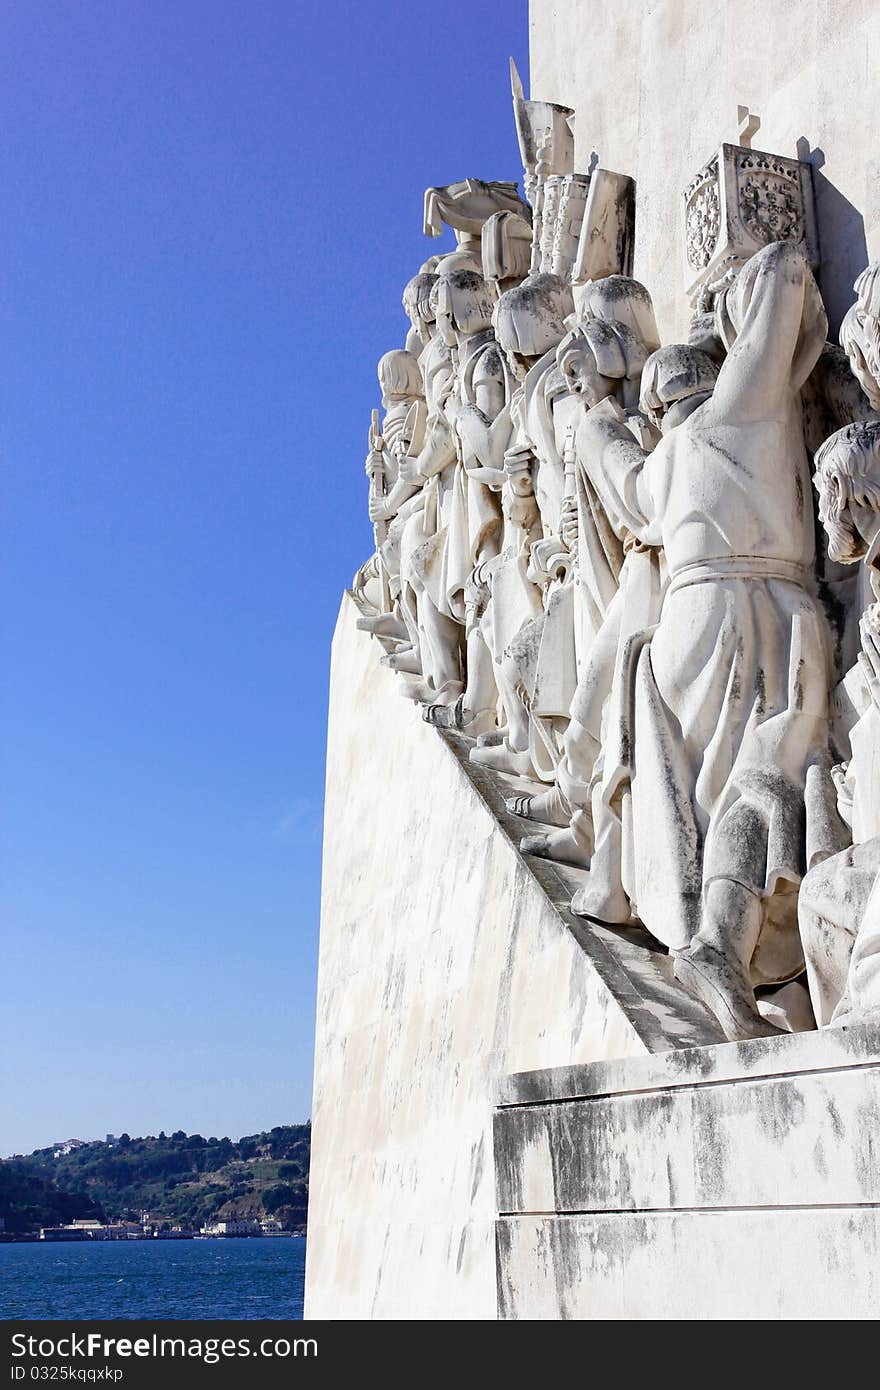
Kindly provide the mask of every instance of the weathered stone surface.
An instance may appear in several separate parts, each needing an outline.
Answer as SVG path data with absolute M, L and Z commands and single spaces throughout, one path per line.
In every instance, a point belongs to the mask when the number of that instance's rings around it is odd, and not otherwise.
M 731 1240 L 730 1277 L 743 1278 L 748 1240 L 803 1241 L 808 1278 L 835 1278 L 834 1306 L 848 1307 L 842 1240 L 848 1213 L 871 1253 L 877 1186 L 868 1161 L 880 1102 L 873 1023 L 880 1008 L 877 747 L 880 678 L 880 260 L 863 269 L 880 231 L 869 102 L 839 95 L 872 91 L 880 72 L 880 0 L 791 0 L 771 12 L 750 0 L 625 0 L 613 7 L 533 0 L 532 97 L 511 74 L 527 206 L 513 184 L 469 179 L 426 191 L 425 232 L 455 228 L 456 250 L 427 259 L 402 293 L 411 330 L 378 364 L 384 417 L 374 410 L 367 463 L 376 554 L 358 573 L 334 643 L 319 1007 L 308 1307 L 315 1316 L 492 1316 L 492 1196 L 488 1123 L 493 1085 L 510 1068 L 558 1067 L 511 1080 L 495 1125 L 502 1308 L 512 1316 L 657 1316 L 678 1277 L 698 1316 L 805 1314 L 772 1273 L 728 1299 L 704 1287 L 706 1262 Z M 838 1038 L 781 1036 L 817 1023 L 843 1028 Z M 730 1051 L 719 1037 L 768 1040 Z M 810 500 L 813 461 L 821 529 Z
M 531 97 L 574 107 L 574 168 L 587 168 L 593 150 L 603 165 L 633 176 L 638 194 L 633 274 L 651 288 L 663 342 L 686 340 L 689 311 L 682 289 L 681 261 L 684 227 L 681 192 L 724 141 L 739 143 L 738 105 L 745 104 L 761 118 L 752 140 L 754 148 L 808 161 L 813 167 L 819 239 L 824 259 L 818 276 L 834 331 L 851 301 L 852 281 L 868 260 L 880 256 L 880 170 L 872 105 L 858 94 L 876 90 L 880 79 L 880 4 L 873 0 L 793 0 L 771 6 L 757 0 L 631 0 L 600 8 L 574 0 L 529 0 Z
M 412 1317 L 493 1318 L 496 1314 L 493 1227 L 496 1213 L 490 1123 L 496 1084 L 505 1073 L 691 1045 L 719 1036 L 709 1016 L 674 988 L 669 960 L 638 931 L 617 933 L 573 918 L 567 909 L 578 874 L 520 856 L 516 826 L 504 810 L 504 780 L 468 765 L 465 739 L 426 727 L 415 708 L 395 698 L 393 674 L 378 663 L 378 645 L 356 627 L 356 608 L 346 597 L 333 642 L 306 1303 L 310 1318 Z
M 499 1310 L 507 1318 L 863 1318 L 876 1315 L 880 1185 L 872 1150 L 880 1119 L 880 1027 L 859 1027 L 733 1044 L 507 1079 L 495 1121 Z M 791 1279 L 796 1249 L 798 1277 Z
M 657 1320 L 874 1320 L 880 1300 L 880 1226 L 876 1208 L 843 1208 L 813 1210 L 661 1213 L 550 1218 L 525 1216 L 498 1222 L 499 1316 L 504 1319 Z
M 740 1318 L 868 1317 L 876 1315 L 880 1180 L 872 1157 L 880 1114 L 880 1028 L 861 1025 L 826 1032 L 732 1044 L 508 1079 L 494 1124 L 498 1217 L 497 1237 L 500 1316 L 515 1318 Z

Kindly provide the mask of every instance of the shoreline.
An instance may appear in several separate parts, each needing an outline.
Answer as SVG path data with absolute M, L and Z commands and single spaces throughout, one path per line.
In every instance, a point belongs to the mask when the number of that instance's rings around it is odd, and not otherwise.
M 0 1237 L 0 1245 L 34 1244 L 48 1246 L 64 1246 L 72 1244 L 102 1244 L 113 1245 L 135 1243 L 178 1243 L 182 1241 L 206 1241 L 306 1239 L 306 1233 L 281 1231 L 271 1233 L 231 1234 L 213 1235 L 168 1233 L 164 1235 L 145 1236 L 129 1235 L 122 1237 L 93 1236 L 88 1234 L 71 1236 L 61 1239 L 46 1239 L 34 1234 L 3 1233 Z

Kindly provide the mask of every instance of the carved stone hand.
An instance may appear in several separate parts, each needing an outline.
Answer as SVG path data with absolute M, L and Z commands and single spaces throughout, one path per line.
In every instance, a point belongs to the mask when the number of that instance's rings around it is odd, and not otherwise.
M 563 498 L 561 513 L 561 537 L 564 544 L 569 551 L 573 553 L 577 549 L 578 541 L 578 519 L 577 500 L 573 498 Z
M 388 507 L 386 499 L 374 496 L 370 496 L 368 500 L 368 511 L 370 522 L 375 523 L 388 520 L 392 514 Z
M 862 650 L 858 659 L 873 704 L 880 710 L 880 624 L 880 614 L 877 610 L 877 605 L 872 605 L 862 616 L 859 623 Z
M 399 462 L 399 477 L 401 481 L 414 485 L 422 484 L 426 479 L 419 469 L 418 458 L 410 455 L 401 455 Z
M 377 473 L 381 473 L 384 477 L 386 467 L 384 455 L 381 451 L 371 450 L 367 457 L 365 464 L 365 471 L 367 476 L 372 479 Z

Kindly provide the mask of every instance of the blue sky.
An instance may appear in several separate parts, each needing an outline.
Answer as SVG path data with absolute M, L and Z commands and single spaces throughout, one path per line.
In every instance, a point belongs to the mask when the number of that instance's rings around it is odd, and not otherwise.
M 436 244 L 421 236 L 423 188 L 465 177 L 520 178 L 509 92 L 508 53 L 527 75 L 527 0 L 308 4 L 270 0 L 6 0 L 0 61 L 3 528 L 2 561 L 2 1091 L 0 1153 L 25 1152 L 62 1138 L 184 1130 L 234 1136 L 309 1116 L 329 644 L 341 592 L 370 548 L 363 463 L 378 357 L 405 337 L 399 292 Z

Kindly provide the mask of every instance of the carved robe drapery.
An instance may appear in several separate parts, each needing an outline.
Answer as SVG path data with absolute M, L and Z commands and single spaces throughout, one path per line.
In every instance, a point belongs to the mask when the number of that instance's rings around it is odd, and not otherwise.
M 851 1012 L 880 1007 L 880 893 L 876 890 L 880 868 L 880 715 L 857 664 L 846 678 L 850 698 L 854 698 L 861 713 L 849 733 L 851 755 L 840 794 L 846 805 L 846 817 L 851 827 L 853 844 L 813 868 L 802 885 L 799 914 L 811 1001 L 818 1026 L 845 1019 Z M 880 531 L 865 556 L 861 571 L 874 602 L 880 601 Z
M 440 614 L 464 623 L 464 589 L 489 537 L 500 535 L 501 517 L 499 498 L 486 485 L 470 477 L 459 454 L 454 453 L 454 416 L 457 405 L 473 404 L 473 382 L 481 361 L 491 354 L 501 372 L 501 358 L 490 329 L 465 341 L 458 365 L 454 398 L 447 392 L 443 402 L 445 423 L 453 449 L 449 464 L 425 483 L 425 503 L 422 516 L 422 536 L 412 533 L 409 557 L 410 571 L 421 585 Z
M 594 483 L 606 506 L 643 542 L 664 547 L 670 576 L 658 625 L 629 643 L 617 719 L 608 719 L 604 774 L 610 793 L 621 797 L 625 825 L 624 884 L 639 915 L 653 934 L 674 950 L 688 946 L 700 926 L 704 888 L 715 878 L 737 881 L 764 900 L 764 928 L 752 965 L 756 982 L 786 979 L 803 968 L 796 918 L 796 887 L 811 861 L 840 847 L 842 833 L 826 772 L 830 654 L 826 626 L 811 593 L 814 540 L 798 393 L 824 342 L 826 320 L 812 275 L 797 248 L 779 243 L 754 256 L 735 287 L 740 333 L 720 372 L 714 394 L 647 454 L 634 443 L 613 403 L 603 402 L 586 416 L 579 433 L 578 452 L 596 459 Z

